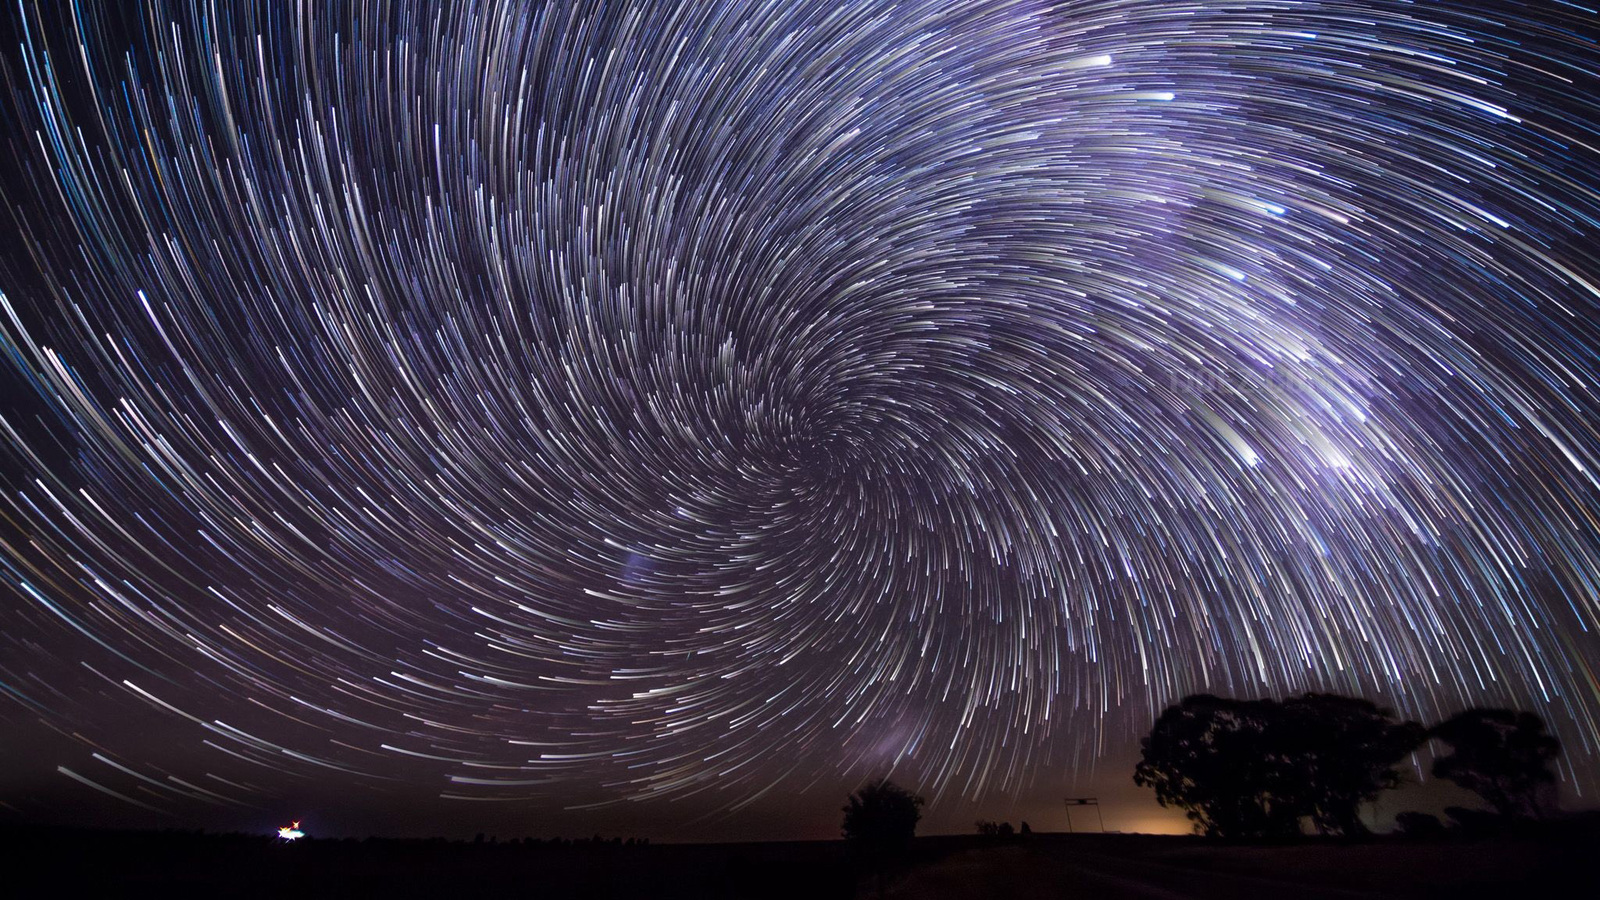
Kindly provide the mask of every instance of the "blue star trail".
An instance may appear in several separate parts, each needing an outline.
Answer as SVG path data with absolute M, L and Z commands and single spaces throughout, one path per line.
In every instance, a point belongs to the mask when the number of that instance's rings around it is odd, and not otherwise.
M 1428 721 L 1480 701 L 1538 709 L 1564 737 L 1569 788 L 1593 791 L 1600 736 L 1600 16 L 1575 3 L 1240 0 L 1045 2 L 695 2 L 8 0 L 0 82 L 0 454 L 0 714 L 17 734 L 52 733 L 77 750 L 49 761 L 63 784 L 156 810 L 259 805 L 311 778 L 433 799 L 612 804 L 697 796 L 695 809 L 733 810 L 771 790 L 892 771 L 930 796 L 980 798 L 1130 746 L 1164 705 L 1194 690 L 1255 697 L 1316 688 L 1365 695 Z

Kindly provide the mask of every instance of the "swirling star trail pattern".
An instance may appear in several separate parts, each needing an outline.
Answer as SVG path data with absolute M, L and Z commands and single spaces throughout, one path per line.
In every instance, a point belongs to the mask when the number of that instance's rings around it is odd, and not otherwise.
M 615 802 L 700 795 L 696 809 L 734 809 L 772 788 L 891 771 L 935 797 L 982 797 L 1131 744 L 1162 705 L 1199 688 L 1249 697 L 1315 688 L 1365 694 L 1427 719 L 1479 701 L 1524 704 L 1549 716 L 1570 749 L 1562 777 L 1585 792 L 1596 783 L 1600 601 L 1600 54 L 1596 11 L 1572 3 L 1225 0 L 698 2 L 10 0 L 3 75 L 5 250 L 0 686 L 13 727 L 69 734 L 81 753 L 51 760 L 52 777 L 156 809 L 261 803 L 306 777 L 443 799 Z

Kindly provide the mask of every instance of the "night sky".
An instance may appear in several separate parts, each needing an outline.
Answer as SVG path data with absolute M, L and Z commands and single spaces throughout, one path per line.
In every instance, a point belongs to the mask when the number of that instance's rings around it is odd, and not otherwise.
M 1250 698 L 1316 689 L 1367 696 L 1428 723 L 1477 702 L 1537 710 L 1561 736 L 1564 802 L 1589 805 L 1600 771 L 1600 14 L 1573 3 L 1254 0 L 620 2 L 509 0 L 4 0 L 0 42 L 0 819 L 263 830 L 299 817 L 319 833 L 831 837 L 847 791 L 883 773 L 929 797 L 928 830 L 968 831 L 974 814 L 1063 828 L 1063 793 L 1105 795 L 1109 827 L 1172 825 L 1129 780 L 1138 740 L 1162 706 L 1196 690 Z

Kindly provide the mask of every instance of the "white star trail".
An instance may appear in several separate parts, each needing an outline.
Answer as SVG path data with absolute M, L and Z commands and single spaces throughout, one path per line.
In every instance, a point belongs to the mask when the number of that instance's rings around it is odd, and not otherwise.
M 2 303 L 0 310 L 0 688 L 11 727 L 72 734 L 83 755 L 52 761 L 69 780 L 140 805 L 253 804 L 312 776 L 450 799 L 642 800 L 708 794 L 701 806 L 731 809 L 775 785 L 893 770 L 931 794 L 979 797 L 1132 743 L 1163 706 L 1194 690 L 1255 697 L 1317 688 L 1370 696 L 1424 719 L 1484 701 L 1539 709 L 1566 740 L 1568 780 L 1599 788 L 1600 662 L 1600 30 L 1596 12 L 1570 3 L 1263 0 L 1040 2 L 693 2 L 10 0 L 0 76 Z

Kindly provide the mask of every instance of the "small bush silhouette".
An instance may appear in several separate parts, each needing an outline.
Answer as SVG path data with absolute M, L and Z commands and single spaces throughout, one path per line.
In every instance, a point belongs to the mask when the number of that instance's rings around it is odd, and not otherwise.
M 855 851 L 868 858 L 882 858 L 903 852 L 913 839 L 925 800 L 886 779 L 880 779 L 861 788 L 851 795 L 843 811 L 842 835 Z
M 1395 818 L 1396 830 L 1405 837 L 1420 838 L 1433 837 L 1441 835 L 1445 832 L 1445 828 L 1437 816 L 1431 814 L 1413 811 L 1398 813 Z
M 978 820 L 975 826 L 978 833 L 985 837 L 999 839 L 1008 839 L 1014 836 L 1016 832 L 1009 822 L 996 822 L 988 820 Z M 1023 827 L 1026 829 L 1026 822 Z
M 1473 837 L 1498 836 L 1504 833 L 1509 820 L 1496 812 L 1480 809 L 1455 806 L 1449 806 L 1444 811 L 1446 816 L 1450 821 L 1452 828 L 1461 834 Z

